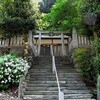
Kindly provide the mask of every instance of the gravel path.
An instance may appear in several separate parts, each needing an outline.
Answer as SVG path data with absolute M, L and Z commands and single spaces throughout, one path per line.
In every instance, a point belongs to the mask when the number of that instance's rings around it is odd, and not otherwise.
M 16 97 L 14 97 L 6 93 L 2 93 L 4 92 L 0 93 L 0 100 L 18 100 L 18 98 Z
M 10 96 L 9 94 L 1 93 L 0 94 L 0 100 L 18 100 L 18 98 L 16 97 Z
M 7 90 L 9 91 L 0 91 L 0 100 L 18 100 L 17 94 L 18 96 L 17 90 L 12 90 L 14 91 L 10 90 Z

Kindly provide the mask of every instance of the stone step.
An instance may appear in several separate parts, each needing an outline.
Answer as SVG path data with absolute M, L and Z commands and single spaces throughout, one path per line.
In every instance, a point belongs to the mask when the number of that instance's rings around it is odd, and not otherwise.
M 39 70 L 37 69 L 46 70 L 44 69 L 48 70 L 46 69 L 52 69 L 52 67 L 51 66 L 45 67 L 38 66 L 36 67 L 31 67 L 31 70 Z M 70 70 L 76 70 L 74 68 L 70 67 L 56 67 L 57 71 L 62 70 L 67 70 L 65 71 Z
M 63 99 L 66 100 L 97 100 L 95 99 Z
M 54 62 L 58 65 L 60 64 L 67 65 L 73 65 L 73 63 L 69 61 L 65 61 L 61 60 L 63 61 L 56 61 Z M 51 60 L 51 62 L 52 62 L 52 61 Z
M 33 61 L 35 65 L 36 62 L 37 64 L 41 63 L 42 65 L 42 62 L 52 64 L 52 60 L 44 59 L 46 60 L 42 59 L 44 60 Z M 64 64 L 69 65 L 73 65 L 73 63 L 68 61 L 62 61 L 64 60 L 60 61 L 55 61 L 56 64 Z
M 25 87 L 24 95 L 24 99 L 22 100 L 58 100 L 58 89 L 55 74 L 52 74 L 52 60 L 50 56 L 45 56 L 47 57 L 37 57 L 33 59 L 34 63 L 32 67 L 30 68 L 29 73 L 29 77 L 26 88 Z M 84 82 L 83 84 L 81 77 L 80 79 L 80 73 L 77 72 L 74 67 L 72 62 L 70 62 L 70 60 L 67 56 L 65 57 L 56 57 L 56 66 L 58 74 L 60 86 L 61 86 L 61 91 L 63 91 L 65 95 L 64 96 L 65 99 L 63 100 L 92 100 L 91 98 L 92 96 L 90 92 L 86 86 Z
M 29 76 L 34 77 L 57 77 L 53 74 L 49 73 L 45 74 L 45 73 L 40 74 L 36 73 L 29 73 Z M 69 74 L 58 74 L 58 77 L 61 78 L 65 77 L 68 78 L 76 78 L 74 77 L 79 78 L 80 78 L 80 76 L 76 74 L 73 75 Z
M 55 95 L 56 94 L 57 96 L 58 92 L 59 91 L 42 91 L 38 90 L 38 91 L 29 90 L 27 89 L 25 93 L 26 94 L 31 94 L 29 93 L 33 94 L 31 93 L 32 91 L 34 95 L 38 94 L 39 95 L 50 95 L 54 94 Z M 66 90 L 61 92 L 65 93 L 63 94 L 90 94 L 90 91 L 88 90 Z
M 50 84 L 58 82 L 56 80 L 54 81 L 39 81 L 35 80 L 37 81 L 30 80 L 29 82 L 31 83 L 38 84 Z M 70 84 L 85 84 L 81 81 L 74 80 L 76 81 L 59 81 L 60 84 L 67 84 L 65 83 Z
M 41 84 L 37 83 L 39 84 L 34 84 L 34 82 L 32 83 L 29 82 L 28 84 L 32 84 L 32 87 L 56 87 L 57 85 L 57 83 L 47 84 L 43 83 L 45 84 Z M 84 84 L 60 84 L 60 87 L 79 87 L 80 86 L 81 87 L 86 85 Z
M 58 95 L 26 95 L 25 94 L 24 99 L 25 100 L 25 99 L 28 100 L 55 100 L 53 99 L 58 100 Z M 85 95 L 81 94 L 70 94 L 68 95 L 64 95 L 64 98 L 67 99 L 87 99 L 85 100 L 90 99 L 91 99 L 92 95 L 90 94 L 83 94 Z M 28 99 L 26 99 L 26 98 L 27 98 Z
M 58 91 L 27 91 L 27 90 L 23 93 L 26 95 L 34 95 L 32 94 L 37 95 L 37 94 L 40 95 L 53 95 L 51 94 L 56 95 L 58 95 Z M 72 95 L 78 94 L 76 95 L 80 94 L 83 95 L 87 94 L 91 94 L 89 92 L 85 92 L 75 93 L 68 93 L 64 91 L 65 92 L 61 91 L 65 94 L 63 95 L 70 95 L 74 94 Z
M 67 57 L 58 57 L 60 58 L 56 57 L 55 56 L 55 60 L 58 61 L 58 60 L 63 61 L 69 61 L 71 60 Z
M 39 59 L 38 62 L 43 62 L 47 63 L 48 62 L 52 62 L 52 59 L 48 59 L 44 58 L 46 59 Z
M 56 77 L 36 77 L 30 76 L 29 80 L 37 81 L 35 80 L 40 81 L 38 80 L 45 81 L 50 81 L 48 80 L 55 81 L 56 79 Z M 73 78 L 63 78 L 59 77 L 59 80 L 62 81 L 77 81 L 75 80 L 80 81 L 82 79 L 79 78 L 75 78 L 77 77 Z
M 34 87 L 33 84 L 28 84 L 27 87 L 27 89 L 33 89 L 35 91 L 39 90 L 44 91 L 57 91 L 58 89 L 57 85 L 56 87 L 48 87 L 50 86 L 46 87 Z M 77 87 L 73 86 L 71 87 L 61 87 L 61 89 L 62 91 L 67 90 L 87 90 L 87 87 L 83 86 L 82 87 L 78 86 Z
M 43 73 L 52 72 L 52 69 L 43 69 L 45 70 L 39 69 L 32 69 L 28 72 L 34 72 L 32 73 L 36 72 L 38 73 L 45 72 Z M 62 72 L 67 73 L 71 73 L 71 72 L 75 73 L 77 71 L 73 69 L 68 69 L 70 70 L 57 70 L 58 73 L 64 73 Z
M 61 69 L 68 68 L 73 69 L 74 68 L 75 69 L 74 65 L 73 67 L 70 65 L 57 65 L 56 63 L 56 68 L 63 68 Z
M 43 66 L 39 65 L 34 65 L 36 66 L 32 66 L 31 69 L 42 69 L 40 68 L 45 69 L 51 68 L 52 70 L 52 65 L 41 65 Z M 61 70 L 66 69 L 74 69 L 75 71 L 75 68 L 70 66 L 66 66 L 68 65 L 64 66 L 56 66 L 57 69 L 63 69 Z
M 55 76 L 51 75 L 52 76 L 46 75 L 47 76 L 43 75 L 39 76 L 40 75 L 35 75 L 35 76 L 32 74 L 30 74 L 29 77 L 31 78 L 35 78 L 40 79 L 41 78 L 42 79 L 47 78 L 51 79 L 55 79 L 57 77 L 54 75 Z M 59 80 L 62 79 L 64 79 L 73 78 L 77 80 L 78 79 L 79 81 L 80 79 L 81 81 L 80 76 L 66 76 L 62 75 L 61 77 L 60 75 L 58 76 Z
M 25 98 L 22 100 L 52 100 L 50 99 L 39 99 L 41 98 L 37 99 L 33 99 L 29 97 L 30 98 Z M 63 99 L 66 100 L 97 100 L 95 99 Z M 57 99 L 52 99 L 55 100 L 59 100 Z
M 74 73 L 71 72 L 69 73 L 65 73 L 61 72 L 63 73 L 58 73 L 58 76 L 62 75 L 61 76 L 63 75 L 66 76 L 80 76 L 80 73 L 76 72 Z M 53 75 L 55 75 L 51 72 L 47 74 L 45 73 L 30 73 L 28 74 L 37 75 L 50 75 L 48 76 Z
M 36 61 L 32 64 L 35 65 L 41 65 L 46 64 L 44 65 L 51 64 L 52 64 L 52 61 L 48 61 L 44 60 L 46 61 L 37 61 L 36 63 Z M 59 62 L 56 62 L 57 67 L 59 64 L 59 66 L 64 65 L 71 66 L 73 64 L 69 62 L 63 62 L 65 61 L 61 62 L 57 61 Z
M 50 99 L 45 98 L 47 99 L 42 98 L 44 99 L 40 98 L 42 99 L 38 98 L 40 99 L 36 98 L 37 99 L 33 98 L 33 99 L 29 97 L 24 97 L 24 99 L 22 100 L 58 100 L 58 98 L 54 99 L 56 98 Z M 89 98 L 85 99 L 80 99 L 76 98 L 78 99 L 63 99 L 66 100 L 97 100 L 95 99 L 87 99 Z
M 52 69 L 43 69 L 45 70 L 41 69 L 32 69 L 28 72 L 34 72 L 32 73 L 37 72 L 37 73 L 44 72 L 51 72 Z
M 58 65 L 62 65 L 60 64 L 65 65 L 72 65 L 74 64 L 68 61 L 56 61 L 54 62 Z
M 42 60 L 35 61 L 33 62 L 38 64 L 42 63 L 40 64 L 45 63 L 46 64 L 47 63 L 51 64 L 52 62 L 52 60 L 44 59 Z
M 48 64 L 44 63 L 40 64 L 42 63 L 35 63 L 33 64 L 32 64 L 31 68 L 37 67 L 38 65 L 38 69 L 40 67 L 41 68 L 42 67 L 46 67 L 46 65 L 48 69 L 48 65 L 50 67 L 53 65 L 50 63 L 46 63 Z
M 44 74 L 46 75 L 42 74 L 44 75 L 39 74 L 41 75 L 35 74 L 30 73 L 30 75 L 29 73 L 30 77 L 36 78 L 34 77 L 39 78 L 48 78 L 46 77 L 51 78 L 55 78 L 56 77 L 53 73 L 52 75 Z M 74 75 L 65 75 L 67 76 L 63 75 L 60 75 L 57 77 L 62 78 L 80 78 L 80 76 L 76 75 L 72 76 Z

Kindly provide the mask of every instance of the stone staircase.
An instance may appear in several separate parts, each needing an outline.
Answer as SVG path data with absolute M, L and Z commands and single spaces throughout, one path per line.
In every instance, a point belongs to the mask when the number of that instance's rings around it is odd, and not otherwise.
M 52 64 L 51 57 L 47 56 L 48 57 L 40 57 L 34 58 L 34 63 L 33 65 L 29 71 L 29 80 L 25 89 L 24 94 L 23 100 L 58 100 L 58 90 L 56 80 L 55 74 L 52 74 L 52 69 L 51 69 Z M 95 100 L 90 98 L 92 98 L 92 95 L 86 86 L 84 82 L 83 84 L 81 77 L 80 79 L 80 74 L 76 71 L 73 65 L 68 58 L 69 57 L 56 57 L 56 65 L 58 73 L 60 84 L 61 89 L 64 93 L 64 96 L 65 100 Z

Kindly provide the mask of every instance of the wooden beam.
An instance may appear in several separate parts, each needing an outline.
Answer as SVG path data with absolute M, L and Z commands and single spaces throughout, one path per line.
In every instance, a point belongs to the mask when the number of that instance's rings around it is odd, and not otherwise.
M 40 55 L 41 47 L 41 33 L 39 33 L 39 37 L 38 48 L 38 57 Z
M 35 33 L 39 33 L 44 34 L 48 33 L 49 34 L 53 33 L 58 34 L 62 34 L 67 33 L 68 35 L 69 31 L 42 31 L 36 30 Z

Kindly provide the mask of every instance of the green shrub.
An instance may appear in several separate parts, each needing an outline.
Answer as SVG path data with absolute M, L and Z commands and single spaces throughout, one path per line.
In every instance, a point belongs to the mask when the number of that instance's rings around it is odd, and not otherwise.
M 100 76 L 100 38 L 95 38 L 92 43 L 92 49 L 90 50 L 91 49 L 81 48 L 75 49 L 73 53 L 74 57 L 74 60 L 78 65 L 82 75 L 84 77 L 91 80 L 95 85 L 96 87 L 97 82 L 97 78 L 99 74 Z
M 94 71 L 92 75 L 93 75 L 93 79 L 96 83 L 98 75 L 100 75 L 100 54 L 96 55 L 96 56 L 92 58 L 92 63 Z
M 5 55 L 0 57 L 0 89 L 7 89 L 10 85 L 15 84 L 19 82 L 19 78 L 24 75 L 24 73 L 28 70 L 29 66 L 26 60 L 25 60 L 21 57 L 17 57 L 19 56 L 8 54 L 10 55 Z
M 97 78 L 99 74 L 100 76 L 100 38 L 96 37 L 93 42 L 92 44 L 93 44 L 92 57 L 91 63 L 92 63 L 94 70 L 93 74 L 92 72 L 93 78 L 93 79 L 95 82 L 96 84 L 97 82 Z
M 77 48 L 79 49 L 75 49 L 73 53 L 74 55 L 74 59 L 76 63 L 78 63 L 80 71 L 83 77 L 89 77 L 90 79 L 91 73 L 90 74 L 91 68 L 91 62 L 90 64 L 91 60 L 91 54 L 90 49 L 82 48 Z
M 93 44 L 93 53 L 96 55 L 100 54 L 100 38 L 95 38 L 92 44 Z

